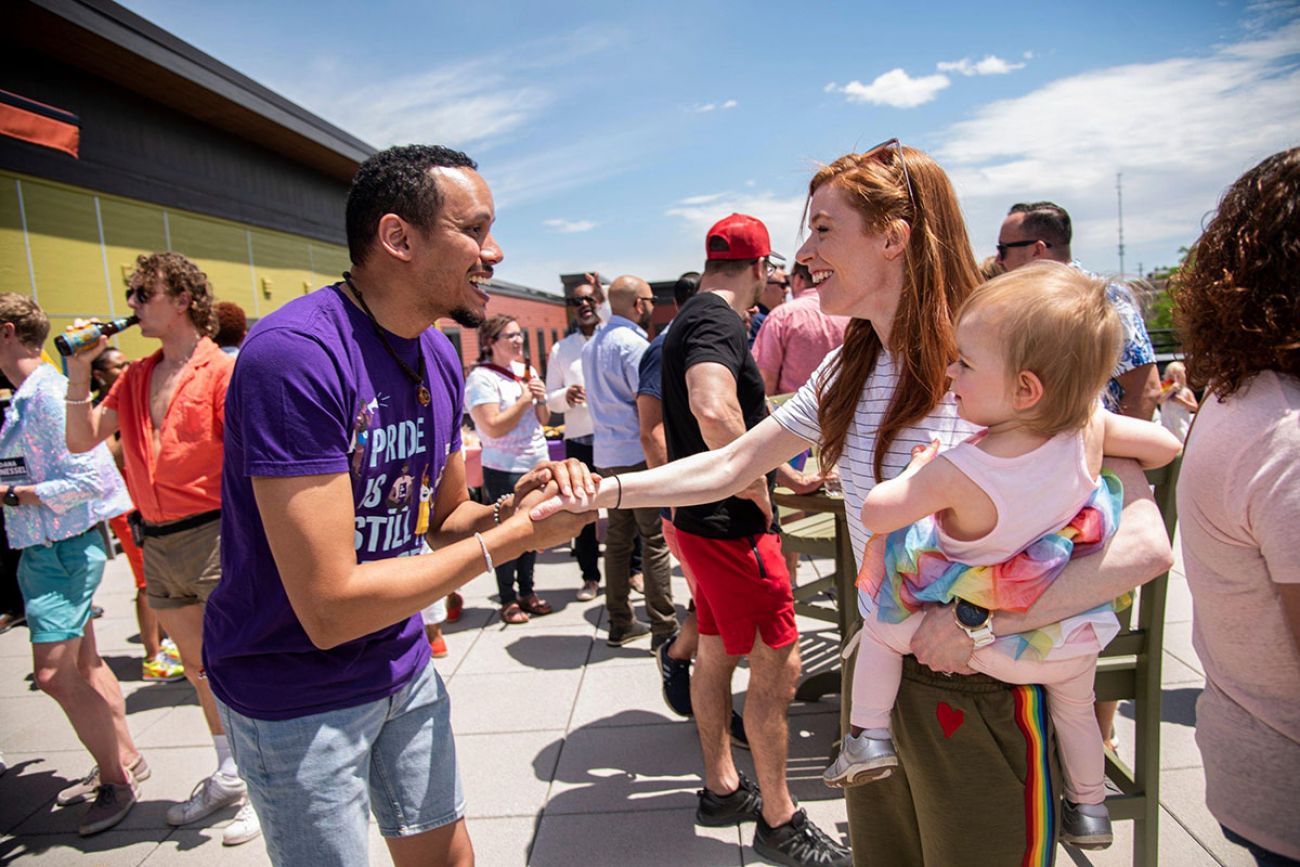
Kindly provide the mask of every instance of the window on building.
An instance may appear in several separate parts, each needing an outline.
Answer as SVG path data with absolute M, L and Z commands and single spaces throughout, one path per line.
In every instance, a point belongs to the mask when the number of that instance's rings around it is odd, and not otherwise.
M 442 330 L 455 349 L 457 355 L 461 360 L 462 366 L 465 362 L 462 345 L 460 328 L 456 327 L 447 327 Z
M 547 353 L 545 347 L 545 341 L 544 330 L 537 327 L 536 332 L 538 351 L 538 365 L 541 370 L 543 378 L 545 375 L 545 371 L 548 361 Z

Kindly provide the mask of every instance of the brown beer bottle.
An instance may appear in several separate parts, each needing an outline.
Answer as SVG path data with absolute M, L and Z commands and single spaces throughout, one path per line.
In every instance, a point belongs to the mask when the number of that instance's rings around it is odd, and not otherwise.
M 101 336 L 110 336 L 139 323 L 139 316 L 131 315 L 106 322 L 89 324 L 56 336 L 54 340 L 55 347 L 62 356 L 69 356 L 94 346 Z

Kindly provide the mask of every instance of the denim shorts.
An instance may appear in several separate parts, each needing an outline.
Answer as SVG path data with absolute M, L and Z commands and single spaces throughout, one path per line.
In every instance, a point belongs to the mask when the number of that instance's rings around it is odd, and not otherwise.
M 430 664 L 407 685 L 390 697 L 354 707 L 285 720 L 267 721 L 245 717 L 218 701 L 218 706 L 241 777 L 245 780 L 263 828 L 268 853 L 274 865 L 344 866 L 368 863 L 368 811 L 373 812 L 382 836 L 393 837 L 416 835 L 447 825 L 464 816 L 464 799 L 450 724 L 450 702 L 442 680 Z
M 32 643 L 52 643 L 82 637 L 90 612 L 92 598 L 101 581 L 107 559 L 102 537 L 97 527 L 92 527 L 79 535 L 47 545 L 34 545 L 23 549 L 16 576 L 25 602 L 25 610 Z

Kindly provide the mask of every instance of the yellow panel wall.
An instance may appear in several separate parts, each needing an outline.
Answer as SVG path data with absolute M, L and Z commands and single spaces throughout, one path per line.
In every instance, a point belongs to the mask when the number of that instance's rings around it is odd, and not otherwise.
M 305 293 L 304 286 L 309 291 L 315 287 L 308 241 L 303 238 L 266 230 L 250 229 L 260 308 L 267 311 Z M 254 312 L 246 307 L 250 319 Z
M 240 303 L 252 320 L 265 315 L 305 291 L 335 281 L 348 264 L 346 247 L 123 198 L 0 171 L 0 291 L 31 292 L 34 271 L 37 300 L 51 317 L 52 337 L 78 317 L 126 315 L 125 283 L 138 255 L 169 248 L 189 256 L 208 276 L 217 298 Z M 131 329 L 113 339 L 131 358 L 153 353 L 159 344 Z M 18 197 L 20 184 L 27 217 L 27 237 L 32 249 L 33 269 L 29 271 Z M 271 298 L 262 294 L 261 279 L 270 279 Z M 57 357 L 51 341 L 46 348 L 51 357 Z
M 249 240 L 245 229 L 236 224 L 172 211 L 168 213 L 172 248 L 194 261 L 207 275 L 215 296 L 219 299 L 233 301 L 243 307 L 249 315 L 257 315 L 257 301 L 253 293 L 253 274 L 249 259 Z
M 17 179 L 10 177 L 0 177 L 0 291 L 9 291 L 29 294 L 31 290 L 18 198 Z
M 351 263 L 346 246 L 327 245 L 317 241 L 311 241 L 311 250 L 314 274 L 313 288 L 334 283 L 341 279 L 341 274 L 350 268 Z
M 103 316 L 108 305 L 106 280 L 93 197 L 70 189 L 37 183 L 23 182 L 22 191 L 38 302 L 49 316 Z

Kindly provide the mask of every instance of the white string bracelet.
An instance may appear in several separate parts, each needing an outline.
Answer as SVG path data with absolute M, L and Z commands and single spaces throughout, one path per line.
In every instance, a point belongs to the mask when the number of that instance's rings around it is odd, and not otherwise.
M 85 399 L 77 399 L 65 398 L 65 404 L 73 406 L 90 405 L 94 400 L 88 395 Z
M 483 537 L 481 533 L 475 532 L 474 536 L 477 540 L 481 548 L 486 567 L 486 571 L 490 573 L 494 570 L 493 560 Z

